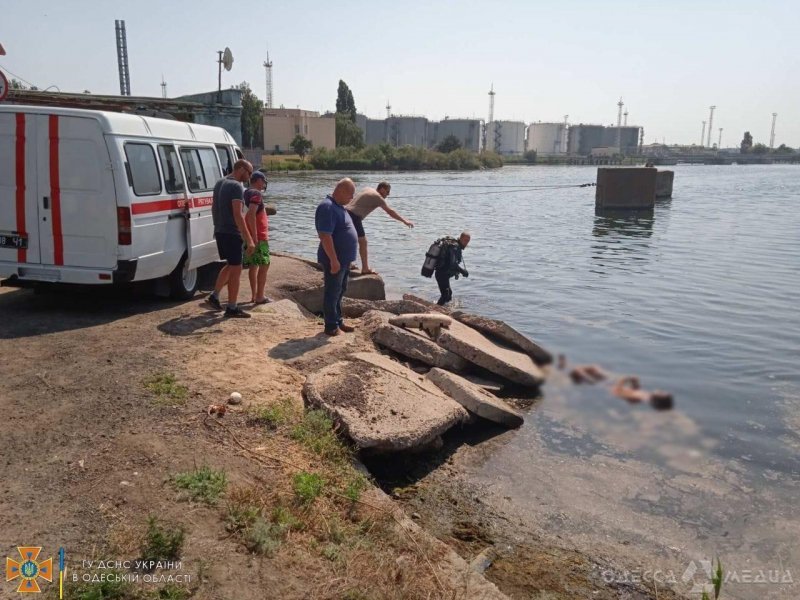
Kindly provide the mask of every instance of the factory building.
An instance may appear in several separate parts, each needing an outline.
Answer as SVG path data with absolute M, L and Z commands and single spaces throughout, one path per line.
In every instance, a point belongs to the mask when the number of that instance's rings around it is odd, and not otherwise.
M 290 145 L 295 136 L 299 134 L 310 140 L 315 148 L 335 148 L 335 118 L 321 117 L 318 112 L 298 109 L 266 108 L 263 112 L 264 148 L 266 153 L 282 153 L 291 152 Z
M 511 155 L 521 155 L 525 150 L 525 133 L 526 129 L 524 123 L 515 121 L 491 121 L 486 126 L 486 149 L 500 154 Z

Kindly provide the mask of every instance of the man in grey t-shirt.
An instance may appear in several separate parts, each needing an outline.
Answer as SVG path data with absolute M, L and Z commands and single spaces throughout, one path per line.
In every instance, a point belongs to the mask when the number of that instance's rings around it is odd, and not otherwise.
M 248 183 L 253 172 L 252 164 L 245 160 L 239 160 L 234 165 L 233 172 L 217 182 L 213 190 L 212 213 L 216 243 L 220 258 L 227 262 L 219 273 L 214 290 L 206 301 L 217 310 L 222 308 L 219 296 L 224 287 L 228 285 L 228 301 L 225 313 L 225 317 L 249 317 L 250 315 L 242 310 L 237 303 L 242 269 L 243 249 L 243 239 L 246 246 L 247 255 L 252 253 L 255 247 L 254 241 L 248 230 L 242 213 L 244 205 L 244 190 L 243 183 Z
M 378 184 L 377 189 L 366 188 L 355 197 L 345 208 L 349 212 L 358 236 L 359 253 L 361 258 L 362 268 L 361 274 L 376 273 L 369 267 L 367 241 L 362 221 L 377 208 L 382 208 L 389 216 L 412 229 L 414 224 L 401 216 L 389 206 L 385 199 L 390 195 L 391 185 L 385 181 Z

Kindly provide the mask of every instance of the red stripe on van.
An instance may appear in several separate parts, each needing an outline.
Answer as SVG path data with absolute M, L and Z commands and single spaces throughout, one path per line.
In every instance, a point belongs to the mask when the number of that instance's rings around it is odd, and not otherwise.
M 25 196 L 26 188 L 25 155 L 25 115 L 22 113 L 16 113 L 16 148 L 15 165 L 16 187 L 16 229 L 18 235 L 26 235 L 26 230 Z M 21 263 L 27 262 L 27 250 L 19 247 L 17 261 Z
M 54 261 L 55 265 L 64 265 L 63 240 L 61 215 L 60 194 L 59 161 L 59 123 L 57 115 L 49 115 L 50 167 L 50 179 L 52 210 L 52 221 L 54 252 Z
M 185 208 L 187 201 L 182 198 L 175 199 L 133 203 L 131 207 L 132 214 L 137 215 L 182 209 Z M 211 206 L 213 202 L 212 196 L 205 196 L 203 197 L 195 197 L 189 199 L 189 204 L 191 208 L 199 208 Z
M 162 200 L 158 201 L 135 203 L 131 203 L 131 212 L 135 215 L 174 210 L 179 209 L 183 209 L 186 203 L 186 199 L 180 199 Z

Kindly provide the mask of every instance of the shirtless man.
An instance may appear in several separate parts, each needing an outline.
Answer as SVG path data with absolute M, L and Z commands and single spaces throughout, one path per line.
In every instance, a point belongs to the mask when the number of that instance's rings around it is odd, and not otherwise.
M 376 273 L 369 267 L 367 241 L 362 221 L 374 210 L 380 206 L 389 216 L 410 228 L 414 227 L 413 222 L 407 220 L 390 207 L 386 201 L 391 191 L 391 185 L 384 181 L 378 184 L 377 189 L 366 188 L 357 195 L 346 207 L 350 215 L 358 237 L 358 244 L 362 267 L 361 274 Z

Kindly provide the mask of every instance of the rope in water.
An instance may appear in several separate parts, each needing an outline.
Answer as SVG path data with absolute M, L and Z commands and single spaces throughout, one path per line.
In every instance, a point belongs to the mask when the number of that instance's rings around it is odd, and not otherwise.
M 520 189 L 518 188 L 492 191 L 470 192 L 469 195 L 511 194 L 515 193 L 537 191 L 552 189 L 581 188 L 596 186 L 595 182 L 585 184 L 561 185 L 529 187 Z M 468 195 L 465 193 L 453 193 L 451 194 L 419 194 L 412 196 L 390 196 L 391 200 L 400 199 L 427 198 L 437 198 L 463 196 Z M 468 186 L 459 186 L 463 188 Z

